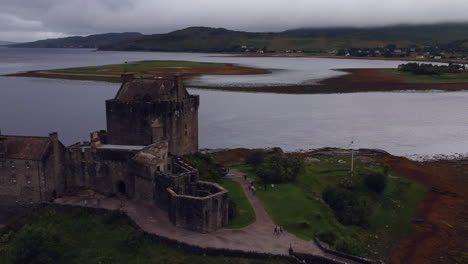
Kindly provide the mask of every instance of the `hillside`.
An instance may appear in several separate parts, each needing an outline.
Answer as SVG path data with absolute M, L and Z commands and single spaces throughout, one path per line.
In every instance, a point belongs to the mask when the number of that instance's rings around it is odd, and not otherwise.
M 143 36 L 142 34 L 134 32 L 127 32 L 125 33 L 111 33 L 91 35 L 83 37 L 81 36 L 75 36 L 63 38 L 41 40 L 32 42 L 9 45 L 9 47 L 32 48 L 95 48 L 103 45 L 107 45 L 124 41 L 129 39 L 136 38 Z
M 102 46 L 100 49 L 123 50 L 143 50 L 166 51 L 188 51 L 211 52 L 221 52 L 241 49 L 241 44 L 251 39 L 256 39 L 260 36 L 266 36 L 269 34 L 263 33 L 253 33 L 237 31 L 233 31 L 221 28 L 195 27 L 191 27 L 181 30 L 179 30 L 165 34 L 161 34 L 147 35 L 140 38 L 132 39 L 113 45 Z
M 0 46 L 2 46 L 16 44 L 16 42 L 6 41 L 1 41 L 0 39 Z
M 192 27 L 164 34 L 147 35 L 138 38 L 125 40 L 117 44 L 105 45 L 99 48 L 105 50 L 134 50 L 216 52 L 265 51 L 283 52 L 287 50 L 298 50 L 306 52 L 320 52 L 339 49 L 362 48 L 381 48 L 391 45 L 401 48 L 431 46 L 445 46 L 457 49 L 461 47 L 466 50 L 466 39 L 468 39 L 468 24 L 455 24 L 416 25 L 403 25 L 368 28 L 311 28 L 297 29 L 276 33 L 254 33 L 228 30 L 222 28 Z

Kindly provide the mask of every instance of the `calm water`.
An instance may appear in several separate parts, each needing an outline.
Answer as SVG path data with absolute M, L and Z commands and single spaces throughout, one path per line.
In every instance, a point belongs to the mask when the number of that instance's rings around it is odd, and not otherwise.
M 446 93 L 437 92 L 415 93 L 367 93 L 320 95 L 286 95 L 251 93 L 238 93 L 190 89 L 190 93 L 201 94 L 200 119 L 200 147 L 205 148 L 264 147 L 278 146 L 290 151 L 330 146 L 347 147 L 350 141 L 354 140 L 354 147 L 380 148 L 395 154 L 404 156 L 466 153 L 468 148 L 468 92 Z M 113 97 L 119 85 L 99 82 L 38 79 L 30 78 L 0 77 L 0 128 L 3 134 L 46 135 L 51 131 L 59 131 L 61 140 L 66 144 L 87 140 L 91 131 L 105 128 L 105 100 Z M 195 81 L 207 84 L 263 84 L 294 83 L 323 78 L 337 74 L 332 68 L 385 67 L 395 67 L 399 62 L 365 61 L 300 58 L 248 58 L 218 57 L 189 53 L 93 52 L 86 50 L 72 50 L 10 49 L 0 48 L 0 73 L 7 73 L 31 70 L 94 65 L 146 59 L 162 59 L 229 62 L 252 66 L 278 69 L 273 75 L 206 77 Z

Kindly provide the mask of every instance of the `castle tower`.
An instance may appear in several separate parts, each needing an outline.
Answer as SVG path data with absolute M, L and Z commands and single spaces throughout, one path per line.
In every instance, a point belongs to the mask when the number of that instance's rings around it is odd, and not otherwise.
M 198 151 L 198 117 L 199 97 L 195 95 L 190 95 L 183 85 L 183 76 L 163 79 L 134 79 L 126 74 L 122 78 L 123 82 L 119 91 L 114 99 L 106 101 L 107 133 L 108 143 L 118 145 L 137 145 L 144 146 L 164 140 L 168 141 L 170 154 L 182 155 Z

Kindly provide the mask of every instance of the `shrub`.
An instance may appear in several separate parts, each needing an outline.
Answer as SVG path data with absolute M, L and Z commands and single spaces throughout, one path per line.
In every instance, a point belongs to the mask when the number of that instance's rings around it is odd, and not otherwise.
M 278 155 L 271 155 L 264 159 L 264 162 L 257 168 L 256 172 L 257 176 L 265 183 L 275 183 L 294 182 L 297 178 L 304 170 L 305 166 L 304 161 L 298 158 L 291 158 L 285 157 Z
M 363 197 L 358 197 L 357 193 L 342 188 L 334 187 L 327 187 L 322 194 L 322 198 L 330 207 L 333 211 L 339 222 L 345 225 L 355 225 L 365 227 L 369 224 L 369 217 L 371 213 L 371 209 L 367 200 Z
M 69 250 L 69 246 L 57 235 L 48 230 L 39 229 L 35 229 L 29 226 L 26 226 L 18 232 L 15 237 L 12 250 L 13 263 L 24 264 L 36 264 L 59 263 L 66 263 L 66 254 Z
M 331 246 L 333 246 L 336 241 L 337 238 L 335 234 L 331 231 L 325 231 L 317 233 L 317 237 L 322 241 L 330 245 Z
M 364 182 L 366 186 L 369 190 L 374 192 L 377 193 L 382 193 L 385 188 L 387 183 L 387 179 L 385 175 L 380 173 L 371 173 L 364 176 Z
M 254 150 L 250 152 L 245 159 L 245 162 L 255 168 L 256 168 L 262 164 L 263 163 L 266 156 L 266 152 L 262 150 Z
M 349 240 L 343 239 L 339 239 L 336 243 L 335 248 L 337 251 L 348 254 L 357 256 L 361 256 L 363 251 L 362 250 L 357 244 Z
M 123 250 L 125 250 L 130 253 L 135 254 L 136 254 L 138 250 L 142 245 L 144 241 L 144 232 L 141 230 L 136 230 L 129 232 L 126 238 L 123 242 Z
M 222 171 L 222 167 L 218 164 L 215 161 L 210 154 L 197 153 L 183 156 L 183 160 L 199 171 L 199 175 L 201 180 L 209 181 L 214 182 L 221 182 L 223 176 Z

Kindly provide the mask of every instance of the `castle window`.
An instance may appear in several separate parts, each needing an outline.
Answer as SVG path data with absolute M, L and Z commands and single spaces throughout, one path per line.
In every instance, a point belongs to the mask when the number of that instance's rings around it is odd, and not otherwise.
M 11 176 L 11 182 L 12 184 L 16 184 L 17 182 L 16 176 L 17 175 L 13 174 Z
M 30 164 L 27 160 L 26 164 L 26 168 L 29 169 L 31 168 Z
M 25 177 L 27 184 L 31 184 L 31 176 L 30 175 L 26 175 Z
M 157 166 L 157 170 L 158 172 L 162 170 L 161 169 L 160 166 Z
M 169 170 L 171 170 L 171 165 L 169 164 L 167 164 L 167 170 L 171 171 Z
M 13 161 L 10 162 L 10 167 L 12 168 L 16 168 L 15 162 Z

